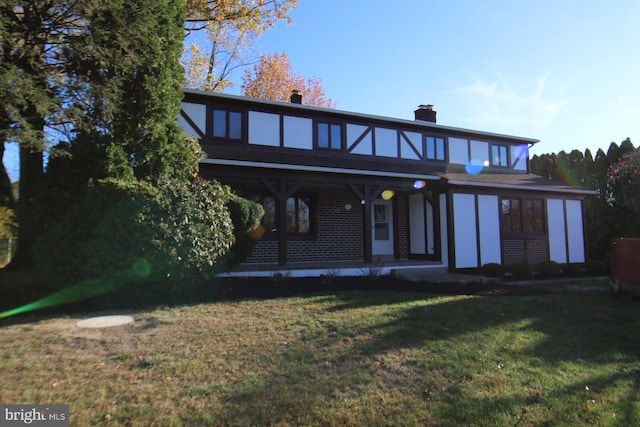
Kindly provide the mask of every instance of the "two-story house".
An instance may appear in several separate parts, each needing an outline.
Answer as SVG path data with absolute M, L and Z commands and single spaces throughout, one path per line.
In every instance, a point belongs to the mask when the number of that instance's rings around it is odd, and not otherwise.
M 585 263 L 585 242 L 583 200 L 590 192 L 531 174 L 528 159 L 529 149 L 538 140 L 444 126 L 436 123 L 436 113 L 431 106 L 420 106 L 415 112 L 415 121 L 305 106 L 296 92 L 290 104 L 186 89 L 179 123 L 188 133 L 198 138 L 208 157 L 201 162 L 201 175 L 229 185 L 239 194 L 262 204 L 265 209 L 262 227 L 255 231 L 257 245 L 243 265 L 244 269 L 322 269 L 362 265 L 380 260 L 381 264 L 439 266 L 453 271 L 477 268 L 487 263 L 509 265 L 553 260 L 559 263 Z

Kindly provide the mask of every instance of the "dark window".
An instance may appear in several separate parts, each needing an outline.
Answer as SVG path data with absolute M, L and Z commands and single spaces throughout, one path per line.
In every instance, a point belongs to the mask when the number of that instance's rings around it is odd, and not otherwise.
M 308 197 L 295 197 L 293 198 L 288 198 L 286 206 L 286 230 L 288 234 L 309 234 L 311 230 L 310 201 Z
M 322 123 L 318 123 L 317 128 L 317 140 L 318 148 L 341 150 L 342 148 L 342 126 L 339 124 Z
M 509 167 L 508 155 L 508 151 L 507 146 L 503 145 L 492 145 L 491 150 L 492 148 L 492 156 L 491 161 L 492 166 L 503 167 Z
M 444 138 L 437 137 L 427 136 L 426 143 L 426 159 L 445 160 L 445 142 Z
M 286 230 L 287 234 L 291 234 L 306 235 L 311 234 L 311 197 L 293 197 L 287 199 L 286 206 Z M 277 233 L 278 222 L 277 215 L 277 203 L 275 198 L 270 196 L 257 196 L 249 198 L 253 201 L 262 205 L 265 211 L 261 224 L 265 231 L 265 237 Z
M 242 139 L 242 113 L 224 110 L 213 110 L 213 136 L 219 138 L 233 139 L 238 140 Z
M 525 200 L 526 223 L 525 228 L 526 233 L 545 233 L 544 205 L 542 200 Z
M 502 199 L 502 228 L 503 232 L 508 233 L 522 233 L 522 226 L 521 207 L 519 199 Z
M 277 223 L 276 218 L 276 198 L 268 196 L 267 197 L 255 196 L 249 199 L 253 201 L 262 205 L 264 209 L 264 215 L 261 222 L 265 232 L 265 237 L 276 232 Z

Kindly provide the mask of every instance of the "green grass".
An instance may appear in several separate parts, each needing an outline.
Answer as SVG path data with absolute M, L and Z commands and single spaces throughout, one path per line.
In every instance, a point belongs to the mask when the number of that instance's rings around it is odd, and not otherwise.
M 411 425 L 464 426 L 511 426 L 640 425 L 640 303 L 635 299 L 614 297 L 598 288 L 584 291 L 574 286 L 561 286 L 559 291 L 544 295 L 513 297 L 436 296 L 427 294 L 345 292 L 336 294 L 260 301 L 226 302 L 158 309 L 130 313 L 137 321 L 128 325 L 97 330 L 75 328 L 78 317 L 23 317 L 0 322 L 0 403 L 70 403 L 72 425 L 106 425 L 163 426 L 167 425 L 388 426 Z

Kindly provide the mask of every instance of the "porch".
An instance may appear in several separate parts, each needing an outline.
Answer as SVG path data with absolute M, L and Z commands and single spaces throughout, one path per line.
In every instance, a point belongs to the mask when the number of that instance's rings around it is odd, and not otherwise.
M 240 264 L 230 271 L 220 275 L 223 277 L 273 277 L 279 274 L 288 277 L 318 277 L 322 275 L 345 276 L 368 276 L 411 273 L 418 274 L 422 277 L 445 274 L 449 272 L 448 266 L 439 261 L 399 259 L 388 257 L 376 257 L 372 263 L 366 263 L 362 261 L 333 261 L 311 262 L 289 262 L 286 267 L 281 267 L 276 263 L 257 264 L 253 263 Z

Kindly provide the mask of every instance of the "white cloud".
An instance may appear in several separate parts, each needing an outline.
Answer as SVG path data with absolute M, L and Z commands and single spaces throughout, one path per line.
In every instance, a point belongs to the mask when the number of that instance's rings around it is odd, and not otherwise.
M 468 120 L 476 125 L 506 127 L 513 127 L 526 126 L 536 128 L 547 128 L 568 103 L 562 100 L 552 100 L 545 91 L 550 74 L 546 74 L 538 78 L 535 85 L 529 89 L 514 90 L 508 79 L 500 78 L 493 81 L 487 81 L 476 77 L 473 83 L 457 88 L 456 92 L 465 97 L 465 102 L 470 108 Z

